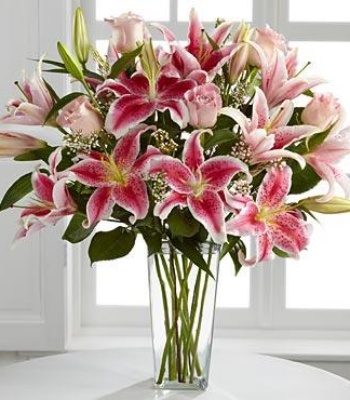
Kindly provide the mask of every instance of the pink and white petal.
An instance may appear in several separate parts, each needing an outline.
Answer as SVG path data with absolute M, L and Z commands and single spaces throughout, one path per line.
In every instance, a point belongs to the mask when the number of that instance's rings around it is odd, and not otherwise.
M 149 145 L 145 153 L 137 159 L 133 167 L 133 171 L 134 173 L 143 174 L 147 174 L 149 168 L 150 162 L 153 158 L 158 157 L 163 155 L 159 149 L 154 147 L 154 146 Z
M 226 224 L 227 233 L 238 236 L 246 236 L 250 235 L 257 236 L 262 234 L 266 232 L 267 228 L 267 224 L 258 218 L 259 213 L 259 209 L 254 202 L 250 201 L 240 212 L 239 214 L 232 217 Z
M 251 196 L 250 195 L 232 194 L 228 189 L 224 189 L 219 192 L 218 193 L 221 199 L 224 203 L 226 208 L 228 211 L 236 213 L 243 208 L 244 208 L 247 203 L 253 200 Z
M 267 231 L 267 232 L 259 236 L 257 240 L 257 263 L 268 261 L 273 257 L 272 248 L 273 250 L 273 241 L 271 235 L 269 231 Z
M 202 176 L 202 178 L 206 185 L 215 190 L 224 189 L 229 183 L 233 177 L 235 175 L 239 172 L 242 172 L 246 174 L 249 182 L 251 180 L 251 176 L 249 172 L 248 166 L 240 160 L 233 157 L 227 156 L 218 156 L 211 159 L 205 161 L 199 168 Z
M 73 173 L 75 178 L 80 182 L 86 185 L 97 187 L 105 186 L 108 181 L 108 172 L 102 162 L 94 159 L 87 159 L 81 161 L 70 168 L 69 171 Z
M 259 188 L 256 201 L 258 206 L 265 207 L 269 209 L 277 207 L 285 203 L 286 198 L 290 190 L 291 185 L 292 173 L 292 169 L 288 166 L 284 166 L 282 167 L 273 167 L 269 169 L 262 182 Z
M 48 112 L 33 104 L 23 102 L 19 106 L 14 112 L 14 114 L 6 115 L 0 119 L 2 123 L 10 124 L 29 125 L 42 125 L 45 119 Z
M 147 96 L 149 93 L 149 82 L 145 75 L 142 73 L 137 72 L 130 78 L 121 78 L 120 81 L 128 90 L 131 94 L 133 94 L 141 96 Z
M 225 221 L 224 206 L 218 194 L 209 190 L 205 190 L 200 197 L 190 196 L 188 198 L 188 207 L 194 218 L 204 225 L 204 227 L 208 230 L 209 234 L 215 243 L 221 244 L 225 243 L 227 239 Z
M 176 78 L 170 78 L 166 76 L 162 75 L 157 84 L 159 96 L 160 101 L 165 102 L 169 100 L 181 100 L 184 98 L 184 94 L 189 90 L 198 85 L 194 80 L 188 79 L 181 80 L 177 79 L 172 83 L 167 84 L 167 82 Z
M 113 79 L 106 79 L 104 82 L 96 87 L 96 93 L 99 97 L 100 96 L 104 94 L 108 94 L 108 92 L 112 92 L 113 93 L 117 96 L 122 96 L 127 94 L 131 94 L 131 93 L 127 87 L 119 80 L 118 81 Z
M 282 212 L 275 217 L 273 222 L 269 228 L 274 245 L 280 249 L 297 258 L 299 252 L 304 249 L 305 249 L 309 242 L 309 231 L 308 226 L 303 219 L 289 212 Z
M 46 174 L 39 172 L 34 172 L 32 175 L 31 179 L 32 185 L 34 192 L 38 198 L 46 202 L 52 202 L 53 200 L 52 194 L 53 192 L 54 183 Z
M 57 167 L 62 160 L 62 148 L 58 147 L 50 156 L 48 162 L 49 160 L 49 164 L 50 172 L 54 177 L 56 175 L 57 171 Z
M 109 218 L 112 212 L 115 202 L 112 195 L 112 186 L 102 186 L 104 187 L 97 188 L 88 201 L 86 209 L 87 213 L 87 220 L 83 224 L 84 227 L 87 228 L 100 221 L 101 220 Z
M 156 205 L 154 209 L 154 215 L 158 217 L 163 220 L 166 219 L 172 210 L 174 208 L 178 206 L 184 207 L 187 206 L 187 196 L 185 195 L 174 192 L 170 192 L 165 198 L 164 200 L 157 204 Z
M 57 209 L 62 209 L 66 210 L 67 214 L 72 213 L 76 211 L 77 207 L 69 192 L 64 179 L 62 179 L 56 183 L 53 189 L 53 202 Z
M 197 70 L 201 70 L 201 66 L 197 58 L 180 45 L 171 45 L 173 52 L 171 60 L 172 65 L 180 72 L 183 78 L 187 78 L 189 74 L 193 71 Z
M 113 103 L 110 108 L 106 117 L 105 127 L 108 132 L 114 134 L 118 138 L 123 136 L 131 129 L 141 122 L 145 121 L 148 117 L 152 115 L 155 109 L 155 104 L 153 101 L 149 101 L 146 97 L 142 97 L 137 95 L 124 95 Z
M 197 13 L 193 7 L 190 12 L 189 20 L 188 37 L 189 43 L 185 50 L 189 51 L 192 54 L 198 59 L 200 55 L 203 43 L 203 39 L 202 32 L 203 26 L 199 19 Z
M 294 142 L 305 137 L 310 136 L 318 132 L 319 132 L 319 128 L 315 126 L 307 125 L 296 125 L 292 126 L 285 126 L 277 128 L 269 132 L 272 136 L 273 134 L 275 138 L 274 145 L 274 149 L 280 149 L 288 146 Z
M 285 100 L 281 105 L 281 106 L 272 110 L 270 120 L 269 128 L 269 132 L 270 132 L 275 129 L 281 127 L 285 127 L 293 116 L 294 108 L 294 103 L 290 100 Z
M 256 90 L 253 104 L 252 121 L 251 126 L 251 130 L 259 128 L 265 128 L 269 118 L 269 110 L 266 97 L 264 93 L 261 89 L 257 87 Z
M 266 130 L 260 128 L 252 131 L 247 134 L 244 134 L 244 141 L 249 147 L 252 153 L 253 157 L 257 156 L 261 153 L 263 153 L 273 148 L 274 144 L 274 136 L 268 134 Z
M 222 115 L 225 115 L 229 117 L 235 121 L 241 128 L 244 134 L 248 134 L 248 128 L 250 124 L 250 122 L 248 118 L 239 110 L 231 107 L 225 107 L 221 109 L 219 113 Z
M 150 164 L 149 175 L 160 173 L 165 173 L 165 178 L 170 187 L 176 191 L 182 194 L 190 194 L 192 191 L 190 184 L 196 180 L 194 176 L 188 167 L 179 160 L 169 156 L 162 156 L 151 160 Z
M 19 229 L 16 233 L 13 241 L 14 245 L 16 241 L 25 238 L 29 237 L 32 234 L 46 227 L 45 226 L 40 220 L 39 220 L 38 219 L 31 221 L 30 225 L 20 227 Z
M 176 38 L 174 34 L 170 29 L 163 25 L 159 23 L 151 23 L 150 25 L 156 28 L 161 32 L 163 36 L 166 41 L 171 42 L 176 41 Z
M 128 176 L 128 181 L 126 185 L 117 185 L 113 186 L 112 197 L 113 195 L 114 200 L 119 206 L 132 213 L 134 215 L 130 219 L 130 223 L 135 223 L 135 221 L 144 219 L 148 213 L 149 203 L 146 183 L 141 179 L 141 177 L 135 174 L 133 174 Z
M 221 23 L 218 27 L 216 27 L 211 35 L 211 39 L 219 46 L 221 46 L 225 40 L 226 40 L 230 33 L 233 26 L 233 22 L 231 22 L 226 21 Z
M 160 112 L 161 111 L 169 110 L 171 118 L 179 127 L 183 129 L 188 125 L 189 119 L 189 111 L 184 102 L 185 101 L 179 100 L 164 100 L 159 102 L 158 101 L 157 108 Z
M 213 51 L 206 59 L 202 64 L 202 69 L 206 71 L 211 79 L 217 72 L 230 58 L 231 57 L 234 50 L 237 46 L 237 44 L 230 44 L 218 50 Z
M 262 89 L 266 96 L 269 106 L 272 107 L 278 104 L 278 102 L 273 102 L 274 97 L 277 97 L 288 78 L 288 75 L 285 62 L 285 57 L 282 51 L 278 49 L 275 49 L 268 64 L 266 69 L 262 71 Z M 281 102 L 286 98 L 284 98 L 279 102 Z
M 301 168 L 304 169 L 306 165 L 305 159 L 300 155 L 294 152 L 288 150 L 280 149 L 273 149 L 267 151 L 263 153 L 261 153 L 253 157 L 251 161 L 252 164 L 263 162 L 272 161 L 277 160 L 281 158 L 288 158 L 293 159 L 298 162 Z
M 200 69 L 190 72 L 187 76 L 187 78 L 196 81 L 198 85 L 202 85 L 207 82 L 209 81 L 209 77 L 206 71 L 204 71 Z
M 130 170 L 133 166 L 135 162 L 140 151 L 140 136 L 144 133 L 149 130 L 154 130 L 157 128 L 154 126 L 149 126 L 145 124 L 139 124 L 134 128 L 127 132 L 118 142 L 115 147 L 113 151 L 112 156 L 116 165 L 121 167 L 125 170 Z
M 202 133 L 207 132 L 212 134 L 212 130 L 196 130 L 191 133 L 189 138 L 185 142 L 183 153 L 183 161 L 192 171 L 196 171 L 199 167 L 204 161 L 204 154 L 203 149 L 200 142 L 200 137 Z

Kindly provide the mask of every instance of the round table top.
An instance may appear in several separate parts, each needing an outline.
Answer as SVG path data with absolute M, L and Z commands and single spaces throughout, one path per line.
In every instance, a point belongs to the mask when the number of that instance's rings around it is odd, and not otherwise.
M 134 349 L 94 350 L 68 353 L 31 360 L 0 368 L 0 399 L 9 400 L 157 400 L 165 399 L 178 400 L 194 399 L 199 400 L 335 400 L 350 400 L 350 382 L 333 374 L 306 365 L 267 356 L 248 354 L 238 354 L 231 351 L 215 350 L 213 354 L 209 387 L 206 391 L 182 391 L 155 390 L 152 385 L 152 358 L 150 349 Z

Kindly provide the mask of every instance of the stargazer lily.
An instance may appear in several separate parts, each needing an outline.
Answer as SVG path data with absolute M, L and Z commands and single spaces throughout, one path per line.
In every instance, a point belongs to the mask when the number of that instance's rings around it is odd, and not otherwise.
M 266 96 L 269 107 L 270 108 L 277 106 L 287 99 L 293 99 L 306 91 L 319 84 L 324 82 L 324 80 L 319 78 L 303 78 L 299 76 L 290 77 L 288 70 L 289 66 L 288 64 L 289 60 L 280 49 L 275 49 L 272 55 L 268 65 L 262 72 L 262 85 L 261 87 Z
M 97 188 L 91 196 L 87 204 L 87 220 L 85 226 L 88 227 L 102 219 L 109 218 L 115 204 L 123 208 L 133 214 L 130 218 L 131 223 L 145 218 L 149 207 L 149 203 L 146 184 L 141 176 L 146 170 L 147 165 L 151 158 L 161 153 L 160 151 L 152 146 L 148 146 L 146 153 L 139 157 L 140 147 L 140 136 L 145 132 L 155 127 L 141 124 L 130 131 L 122 138 L 118 142 L 111 155 L 95 152 L 93 152 L 87 157 L 69 169 L 74 175 L 76 180 L 86 185 Z
M 153 84 L 150 84 L 149 79 L 141 73 L 137 73 L 130 78 L 123 78 L 117 81 L 111 80 L 107 80 L 97 88 L 97 92 L 101 94 L 106 91 L 110 91 L 117 96 L 117 100 L 113 102 L 107 114 L 105 126 L 108 132 L 112 133 L 118 138 L 122 137 L 127 131 L 148 118 L 157 110 L 163 112 L 169 109 L 172 120 L 182 128 L 186 127 L 188 123 L 188 110 L 184 103 L 184 94 L 189 90 L 196 86 L 196 81 L 189 79 L 181 80 L 177 78 L 165 76 L 161 74 Z
M 57 148 L 49 158 L 49 164 L 50 176 L 40 171 L 35 171 L 32 175 L 32 185 L 35 197 L 35 201 L 27 206 L 22 212 L 20 216 L 20 221 L 21 227 L 17 233 L 15 239 L 21 239 L 43 228 L 48 225 L 55 225 L 61 218 L 75 213 L 78 208 L 70 195 L 66 185 L 68 174 L 65 172 L 57 172 L 57 165 L 62 161 L 61 148 Z
M 228 234 L 246 236 L 252 235 L 258 237 L 257 256 L 251 259 L 245 259 L 241 253 L 240 258 L 243 264 L 247 265 L 251 265 L 268 260 L 272 255 L 272 248 L 276 247 L 293 257 L 298 257 L 299 252 L 304 249 L 308 243 L 309 237 L 310 229 L 298 211 L 290 207 L 285 202 L 291 186 L 292 169 L 287 166 L 277 166 L 270 169 L 265 176 L 258 191 L 256 202 L 252 201 L 248 202 L 243 208 L 240 213 L 227 222 L 226 226 Z
M 329 187 L 327 193 L 317 201 L 326 202 L 334 196 L 335 192 L 335 183 L 338 183 L 344 191 L 346 197 L 350 197 L 350 180 L 346 173 L 337 165 L 342 161 L 344 157 L 350 154 L 350 127 L 348 127 L 339 132 L 331 132 L 324 142 L 315 149 L 311 151 L 304 156 L 308 164 L 311 165 L 317 174 L 328 183 Z
M 154 215 L 159 216 L 162 220 L 166 219 L 173 208 L 177 206 L 187 206 L 194 217 L 205 226 L 213 240 L 217 243 L 224 243 L 226 238 L 224 204 L 220 196 L 220 192 L 226 189 L 233 177 L 239 172 L 243 172 L 250 177 L 248 167 L 241 161 L 229 156 L 218 156 L 205 161 L 203 149 L 200 144 L 200 137 L 203 132 L 212 132 L 208 130 L 198 130 L 191 133 L 191 135 L 186 141 L 183 153 L 183 162 L 169 156 L 161 156 L 151 161 L 149 174 L 164 173 L 165 179 L 171 190 L 163 201 L 157 204 L 154 210 Z
M 305 166 L 305 162 L 301 156 L 294 152 L 283 149 L 295 141 L 318 132 L 319 128 L 315 126 L 307 125 L 299 125 L 289 126 L 287 125 L 293 114 L 294 107 L 291 101 L 285 100 L 281 106 L 269 111 L 267 100 L 262 90 L 257 87 L 254 99 L 252 110 L 252 120 L 248 119 L 240 110 L 229 107 L 221 108 L 220 113 L 228 116 L 235 120 L 242 129 L 244 146 L 245 145 L 249 154 L 249 164 L 254 164 L 266 161 L 274 160 L 280 158 L 291 158 L 297 161 L 302 167 Z
M 42 125 L 44 122 L 54 103 L 51 95 L 42 77 L 41 67 L 42 63 L 42 58 L 38 64 L 37 70 L 31 79 L 29 79 L 24 75 L 22 83 L 17 85 L 26 99 L 18 99 L 10 100 L 7 105 L 9 112 L 9 114 L 1 118 L 1 123 L 32 125 Z

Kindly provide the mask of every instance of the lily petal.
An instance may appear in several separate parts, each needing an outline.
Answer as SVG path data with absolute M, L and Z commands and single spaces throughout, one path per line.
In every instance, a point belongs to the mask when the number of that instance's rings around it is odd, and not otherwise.
M 43 200 L 47 202 L 52 202 L 53 200 L 52 194 L 54 185 L 54 183 L 46 174 L 38 172 L 34 172 L 31 179 L 33 188 L 35 193 L 38 197 L 38 198 Z
M 212 134 L 212 130 L 197 130 L 192 132 L 190 136 L 186 141 L 184 146 L 183 155 L 183 161 L 192 171 L 196 171 L 200 165 L 204 162 L 204 154 L 203 149 L 200 143 L 200 137 L 202 133 L 207 132 Z
M 124 136 L 119 140 L 113 151 L 112 156 L 116 164 L 117 165 L 122 166 L 124 170 L 129 170 L 134 164 L 140 151 L 140 135 L 149 130 L 154 130 L 157 128 L 154 126 L 149 126 L 145 124 L 141 124 L 130 130 L 130 131 Z
M 269 169 L 262 182 L 259 189 L 256 202 L 260 206 L 271 208 L 277 207 L 284 203 L 289 192 L 291 186 L 292 170 L 288 165 L 283 167 L 273 167 Z
M 176 191 L 182 194 L 191 194 L 190 182 L 194 181 L 194 177 L 190 169 L 179 160 L 169 156 L 162 156 L 151 161 L 150 166 L 149 174 L 165 173 L 165 178 L 170 187 Z
M 149 145 L 151 146 L 148 146 L 146 151 L 143 155 L 138 158 L 134 164 L 133 169 L 134 172 L 139 174 L 143 174 L 148 172 L 149 166 L 150 163 L 153 158 L 158 156 L 162 156 L 162 155 L 161 151 L 153 146 Z
M 128 181 L 126 185 L 113 185 L 112 193 L 114 200 L 119 206 L 132 213 L 134 215 L 130 219 L 130 223 L 134 224 L 136 220 L 140 220 L 145 218 L 147 214 L 149 206 L 148 196 L 146 183 L 141 179 L 141 177 L 135 174 L 133 174 L 128 176 Z
M 208 231 L 214 242 L 221 244 L 227 240 L 225 223 L 224 206 L 218 194 L 209 190 L 205 190 L 200 197 L 188 196 L 188 206 L 190 211 L 194 217 L 196 219 L 203 224 Z
M 203 180 L 212 188 L 216 190 L 222 189 L 226 187 L 234 176 L 239 172 L 244 172 L 250 181 L 251 175 L 250 177 L 248 166 L 241 161 L 233 157 L 227 156 L 218 156 L 204 162 L 199 168 L 201 172 Z
M 108 181 L 108 173 L 102 162 L 94 159 L 85 159 L 74 165 L 68 170 L 73 173 L 78 181 L 86 185 L 97 187 L 105 186 Z
M 157 216 L 163 220 L 166 219 L 174 207 L 179 206 L 187 206 L 187 196 L 174 192 L 170 192 L 165 198 L 163 201 L 157 204 L 156 205 L 154 209 L 154 215 Z
M 99 221 L 103 219 L 107 219 L 111 215 L 115 201 L 113 200 L 111 187 L 105 186 L 97 189 L 91 196 L 87 204 L 86 211 L 87 209 L 87 221 L 84 222 L 84 227 L 87 228 Z
M 256 88 L 256 89 L 253 106 L 252 119 L 252 125 L 251 129 L 261 128 L 265 128 L 267 122 L 269 118 L 269 110 L 266 98 L 264 93 L 260 88 Z
M 155 103 L 152 101 L 148 101 L 146 97 L 141 97 L 137 95 L 124 95 L 113 103 L 110 108 L 106 117 L 105 127 L 107 131 L 113 134 L 118 138 L 124 136 L 126 132 L 134 127 L 139 123 L 147 119 L 155 111 Z
M 247 203 L 245 207 L 241 210 L 239 214 L 235 216 L 226 223 L 227 233 L 238 236 L 245 236 L 252 235 L 256 236 L 265 233 L 267 228 L 266 223 L 258 219 L 259 210 L 256 204 L 252 202 Z
M 280 149 L 288 146 L 297 140 L 314 134 L 319 132 L 319 128 L 315 126 L 307 125 L 296 125 L 292 126 L 285 126 L 277 128 L 269 133 L 275 136 L 274 147 L 276 149 Z

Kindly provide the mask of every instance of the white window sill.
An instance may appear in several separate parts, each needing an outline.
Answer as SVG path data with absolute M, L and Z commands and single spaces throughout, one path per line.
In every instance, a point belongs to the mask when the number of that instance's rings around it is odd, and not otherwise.
M 240 353 L 253 353 L 269 355 L 297 361 L 315 361 L 346 362 L 350 362 L 350 339 L 340 338 L 333 339 L 289 338 L 282 338 L 272 337 L 268 338 L 260 337 L 251 337 L 247 338 L 237 337 L 231 338 L 215 337 L 214 342 L 214 348 L 232 349 Z M 97 335 L 85 334 L 72 337 L 69 341 L 66 349 L 70 351 L 75 350 L 102 349 L 124 347 L 151 347 L 151 340 L 150 336 L 144 335 L 140 336 L 106 335 Z

